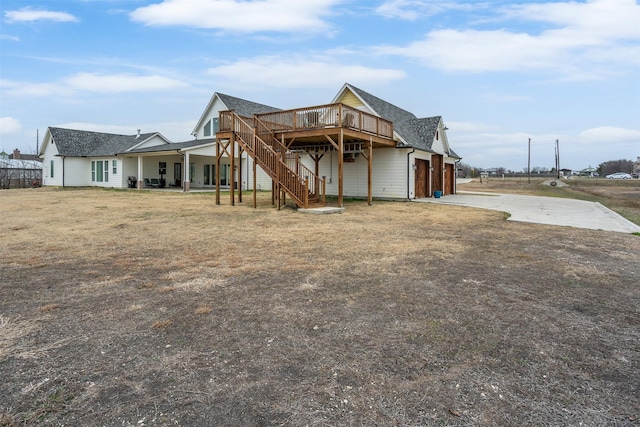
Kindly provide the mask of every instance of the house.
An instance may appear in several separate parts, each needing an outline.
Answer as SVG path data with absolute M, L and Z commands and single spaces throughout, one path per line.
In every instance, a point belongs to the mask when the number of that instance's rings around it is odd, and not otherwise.
M 15 149 L 12 155 L 7 155 L 4 151 L 0 153 L 0 189 L 33 187 L 41 185 L 42 175 L 42 163 L 34 159 L 32 155 L 21 154 L 19 150 Z
M 274 111 L 273 107 L 266 106 L 226 95 L 215 93 L 199 122 L 200 130 L 192 133 L 196 139 L 174 144 L 158 132 L 124 135 L 51 127 L 44 134 L 40 152 L 44 164 L 43 185 L 60 186 L 92 186 L 116 188 L 175 187 L 188 191 L 192 188 L 213 189 L 215 184 L 212 178 L 216 175 L 214 166 L 216 121 L 212 120 L 219 110 L 234 110 L 251 115 L 255 112 Z M 228 188 L 230 171 L 228 159 L 223 159 L 221 185 Z
M 246 156 L 261 168 L 273 184 L 278 198 L 289 196 L 301 207 L 323 205 L 326 195 L 337 195 L 338 205 L 342 206 L 344 197 L 367 198 L 371 204 L 372 198 L 399 199 L 404 200 L 431 196 L 437 192 L 447 195 L 455 193 L 455 165 L 461 158 L 450 148 L 446 133 L 446 128 L 441 117 L 418 118 L 413 114 L 356 87 L 347 83 L 341 89 L 330 104 L 261 113 L 248 117 L 234 111 L 219 111 L 216 151 L 231 160 L 231 169 L 236 170 L 235 157 Z M 234 194 L 232 190 L 230 204 L 234 204 Z M 244 166 L 242 161 L 236 165 L 239 170 Z
M 216 201 L 220 204 L 220 189 L 230 189 L 231 204 L 234 204 L 236 190 L 241 202 L 242 190 L 271 190 L 279 205 L 281 200 L 289 196 L 298 206 L 322 205 L 328 195 L 337 196 L 340 207 L 344 197 L 398 199 L 408 200 L 432 196 L 436 191 L 445 195 L 455 193 L 455 165 L 461 158 L 450 148 L 442 116 L 419 118 L 405 110 L 347 83 L 340 90 L 330 104 L 285 110 L 215 92 L 191 133 L 194 140 L 174 144 L 158 133 L 120 135 L 49 127 L 43 139 L 39 157 L 44 159 L 44 185 L 76 186 L 131 187 L 144 188 L 154 181 L 156 186 L 174 186 L 185 191 L 197 188 L 216 189 Z
M 583 176 L 596 177 L 600 175 L 597 173 L 597 169 L 591 166 L 588 167 L 577 172 L 572 172 L 575 174 L 581 176 Z

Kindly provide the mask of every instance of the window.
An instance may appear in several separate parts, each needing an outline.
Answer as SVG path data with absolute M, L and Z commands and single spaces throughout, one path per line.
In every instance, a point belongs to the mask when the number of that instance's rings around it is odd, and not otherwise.
M 212 120 L 213 130 L 213 134 L 217 133 L 219 130 L 219 118 L 213 118 Z
M 95 161 L 91 161 L 91 181 L 94 182 L 95 182 L 96 178 L 96 170 Z
M 215 185 L 216 183 L 216 165 L 212 164 L 205 164 L 204 167 L 204 185 Z
M 117 173 L 117 160 L 112 160 L 112 172 L 115 176 Z
M 195 163 L 190 163 L 189 166 L 189 181 L 192 182 L 194 181 L 195 175 L 196 166 Z
M 50 177 L 53 178 L 54 176 L 54 162 L 52 159 L 50 162 Z
M 105 160 L 104 163 L 104 181 L 107 182 L 108 182 L 109 172 L 109 162 Z
M 204 133 L 203 133 L 205 137 L 211 136 L 211 122 L 210 120 L 205 124 L 204 129 Z
M 96 164 L 96 181 L 99 182 L 103 182 L 103 162 L 101 161 L 97 161 Z

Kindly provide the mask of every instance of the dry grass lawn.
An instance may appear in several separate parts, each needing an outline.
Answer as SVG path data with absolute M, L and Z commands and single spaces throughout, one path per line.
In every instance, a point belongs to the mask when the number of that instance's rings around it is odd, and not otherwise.
M 215 206 L 213 194 L 87 189 L 26 189 L 0 192 L 0 269 L 0 425 L 225 425 L 236 426 L 301 425 L 592 426 L 637 426 L 640 418 L 640 237 L 627 234 L 510 222 L 499 212 L 421 203 L 351 201 L 342 215 L 302 215 L 289 208 L 271 209 L 269 193 L 259 194 L 259 209 L 253 209 L 247 196 L 243 205 Z

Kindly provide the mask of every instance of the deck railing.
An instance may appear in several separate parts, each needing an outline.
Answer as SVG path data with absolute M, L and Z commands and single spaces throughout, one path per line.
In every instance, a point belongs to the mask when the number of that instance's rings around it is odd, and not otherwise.
M 393 122 L 346 105 L 338 103 L 287 110 L 258 114 L 257 118 L 265 125 L 269 132 L 277 133 L 325 128 L 341 127 L 355 130 L 382 138 L 393 139 Z M 229 112 L 221 112 L 220 131 L 231 131 L 231 118 L 225 115 Z

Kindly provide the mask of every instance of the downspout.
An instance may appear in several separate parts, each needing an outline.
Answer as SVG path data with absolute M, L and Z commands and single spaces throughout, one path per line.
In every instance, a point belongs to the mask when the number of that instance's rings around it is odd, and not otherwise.
M 410 169 L 411 171 L 410 158 L 411 154 L 415 153 L 416 149 L 414 148 L 413 147 L 412 151 L 407 153 L 407 200 L 410 201 Z
M 457 194 L 457 173 L 458 169 L 457 165 L 461 162 L 462 159 L 459 159 L 454 162 L 454 182 L 453 180 L 454 186 L 454 190 L 453 194 Z

